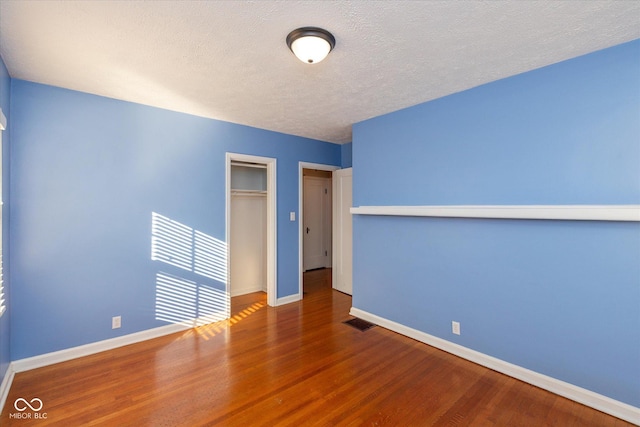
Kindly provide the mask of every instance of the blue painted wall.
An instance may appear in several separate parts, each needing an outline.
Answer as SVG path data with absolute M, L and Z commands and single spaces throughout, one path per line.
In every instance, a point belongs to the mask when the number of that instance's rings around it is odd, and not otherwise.
M 342 148 L 338 145 L 217 121 L 13 79 L 12 84 L 12 151 L 11 178 L 12 204 L 11 264 L 12 270 L 11 352 L 13 360 L 45 353 L 165 325 L 154 317 L 156 274 L 163 271 L 214 289 L 222 289 L 222 283 L 151 259 L 151 215 L 154 211 L 221 241 L 225 241 L 225 152 L 232 152 L 277 158 L 277 176 L 278 298 L 298 293 L 298 224 L 289 220 L 289 212 L 298 208 L 298 161 L 340 165 Z M 111 330 L 111 316 L 122 315 L 122 329 Z
M 10 156 L 10 125 L 2 134 L 2 186 L 3 196 L 2 229 L 3 235 L 2 250 L 3 276 L 5 299 L 7 305 L 7 309 L 0 319 L 0 383 L 2 383 L 8 367 L 11 360 L 10 355 L 10 312 L 11 308 L 9 303 L 10 293 L 9 228 L 9 207 L 10 203 L 9 186 Z M 2 58 L 0 58 L 0 107 L 8 121 L 10 120 L 10 111 L 11 97 L 10 88 L 11 80 Z
M 352 167 L 352 147 L 353 143 L 351 141 L 350 143 L 344 144 L 341 147 L 341 167 L 343 168 L 347 168 Z
M 354 307 L 498 358 L 636 406 L 640 406 L 640 223 L 620 222 L 497 220 L 354 216 Z M 523 204 L 640 204 L 640 41 L 634 41 L 356 124 L 353 130 L 354 205 Z M 461 321 L 461 336 L 451 334 L 451 321 Z

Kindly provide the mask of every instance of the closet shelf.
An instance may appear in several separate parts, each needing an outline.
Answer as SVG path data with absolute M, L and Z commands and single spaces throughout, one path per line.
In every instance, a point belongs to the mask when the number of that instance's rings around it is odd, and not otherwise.
M 250 194 L 267 194 L 267 191 L 265 190 L 252 190 L 234 189 L 229 190 L 233 193 Z
M 562 220 L 618 221 L 627 221 L 640 222 L 640 205 L 442 205 L 438 206 L 431 205 L 427 206 L 360 206 L 351 208 L 351 213 L 357 215 L 410 216 L 435 217 L 472 218 L 519 219 Z

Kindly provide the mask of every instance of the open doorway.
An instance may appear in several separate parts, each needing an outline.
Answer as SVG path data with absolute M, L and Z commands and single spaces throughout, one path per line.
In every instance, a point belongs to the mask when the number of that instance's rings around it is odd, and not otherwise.
M 332 171 L 339 169 L 337 166 L 300 162 L 299 167 L 299 217 L 299 294 L 302 299 L 304 295 L 304 273 L 315 270 L 331 268 L 332 262 Z
M 313 169 L 303 169 L 303 213 L 302 217 L 303 235 L 303 272 L 331 267 L 331 197 L 332 183 L 331 172 Z
M 226 240 L 229 247 L 227 259 L 227 295 L 236 296 L 251 292 L 266 292 L 267 305 L 277 306 L 276 261 L 276 183 L 276 159 L 231 153 L 227 153 L 226 160 Z

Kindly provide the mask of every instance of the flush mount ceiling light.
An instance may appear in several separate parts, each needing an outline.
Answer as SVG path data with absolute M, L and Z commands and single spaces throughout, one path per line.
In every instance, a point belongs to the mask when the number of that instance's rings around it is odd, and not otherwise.
M 311 64 L 317 63 L 323 60 L 335 46 L 335 39 L 333 35 L 327 31 L 323 29 L 315 27 L 303 27 L 294 30 L 287 36 L 286 41 L 288 46 L 295 55 L 303 62 Z

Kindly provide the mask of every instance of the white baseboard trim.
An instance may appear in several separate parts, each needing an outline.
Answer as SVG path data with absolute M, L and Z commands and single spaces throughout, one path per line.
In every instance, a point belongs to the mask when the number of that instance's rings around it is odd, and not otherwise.
M 8 367 L 2 382 L 0 385 L 0 413 L 2 413 L 7 398 L 15 375 L 15 372 L 13 368 L 13 363 L 10 363 Z
M 63 362 L 101 352 L 163 336 L 174 333 L 184 331 L 192 327 L 182 324 L 172 324 L 126 335 L 92 343 L 36 356 L 20 359 L 12 362 L 11 365 L 16 373 L 38 368 L 57 363 Z
M 235 289 L 230 293 L 230 297 L 232 298 L 238 296 L 240 296 L 252 293 L 261 292 L 265 292 L 266 294 L 266 290 L 260 287 L 259 288 L 251 287 L 247 287 L 249 288 Z
M 640 408 L 635 407 L 577 386 L 530 370 L 504 361 L 448 341 L 409 327 L 378 316 L 352 306 L 350 311 L 351 315 L 378 325 L 470 361 L 507 375 L 603 412 L 640 426 Z
M 276 306 L 287 304 L 294 302 L 300 301 L 302 299 L 300 294 L 298 293 L 299 294 L 294 294 L 286 297 L 278 298 L 276 301 Z

